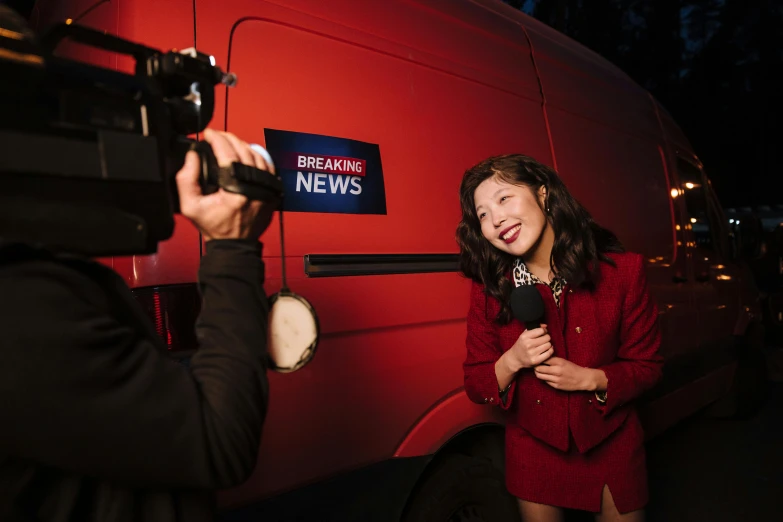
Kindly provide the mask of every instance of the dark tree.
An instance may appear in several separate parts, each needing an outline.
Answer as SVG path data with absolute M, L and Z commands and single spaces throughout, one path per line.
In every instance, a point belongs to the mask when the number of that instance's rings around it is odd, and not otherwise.
M 621 68 L 656 97 L 672 114 L 688 135 L 713 182 L 719 196 L 727 206 L 783 203 L 783 176 L 779 175 L 776 152 L 783 139 L 781 81 L 783 77 L 783 39 L 779 36 L 783 23 L 783 3 L 776 0 L 529 0 L 525 2 L 508 2 L 590 48 Z

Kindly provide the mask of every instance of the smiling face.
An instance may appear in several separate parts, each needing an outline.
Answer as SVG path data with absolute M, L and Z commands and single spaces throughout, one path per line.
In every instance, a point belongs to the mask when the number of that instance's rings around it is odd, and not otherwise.
M 536 195 L 528 186 L 511 184 L 493 176 L 483 181 L 474 191 L 474 200 L 477 216 L 480 222 L 482 235 L 497 249 L 517 257 L 527 257 L 533 254 L 545 232 L 551 229 L 543 209 L 547 190 L 542 186 Z

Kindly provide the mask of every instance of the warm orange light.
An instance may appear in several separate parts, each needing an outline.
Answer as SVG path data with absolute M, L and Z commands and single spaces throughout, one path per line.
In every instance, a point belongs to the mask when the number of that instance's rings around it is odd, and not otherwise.
M 679 190 L 675 188 L 671 189 L 671 197 L 674 198 L 678 197 L 679 194 Z
M 686 188 L 691 189 L 693 189 L 695 185 L 693 183 L 689 182 L 685 183 Z
M 724 281 L 728 281 L 732 280 L 732 276 L 724 274 L 720 274 L 715 277 L 719 280 Z
M 697 221 L 697 219 L 696 218 L 692 218 L 690 219 L 691 223 L 696 223 Z
M 678 223 L 676 226 L 676 230 L 679 231 L 681 230 L 681 227 Z

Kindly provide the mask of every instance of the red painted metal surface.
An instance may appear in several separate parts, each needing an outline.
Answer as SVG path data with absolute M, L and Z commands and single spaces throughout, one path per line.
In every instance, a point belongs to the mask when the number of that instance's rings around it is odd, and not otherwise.
M 229 93 L 227 129 L 252 141 L 262 141 L 264 127 L 355 139 L 380 144 L 387 198 L 387 216 L 288 214 L 286 218 L 286 252 L 294 258 L 310 253 L 457 253 L 453 232 L 460 215 L 456 192 L 464 168 L 491 154 L 524 150 L 551 164 L 536 79 L 522 32 L 507 24 L 494 31 L 453 23 L 452 16 L 416 4 L 345 3 L 345 10 L 330 4 L 328 12 L 313 12 L 314 3 L 289 3 L 293 7 L 309 6 L 309 14 L 263 2 L 236 3 L 237 12 L 209 3 L 199 4 L 199 20 L 221 29 L 202 32 L 205 48 L 220 47 L 239 14 L 247 18 L 234 26 L 230 47 L 230 69 L 239 75 L 241 85 Z M 222 496 L 226 504 L 237 504 L 262 492 L 275 492 L 391 457 L 423 413 L 462 385 L 461 363 L 464 356 L 464 325 L 467 285 L 459 276 L 444 274 L 292 280 L 291 287 L 309 298 L 322 314 L 323 330 L 343 332 L 338 337 L 327 335 L 313 365 L 298 373 L 274 379 L 274 393 L 288 397 L 286 418 L 268 419 L 257 472 L 246 484 Z M 266 234 L 266 255 L 278 256 L 276 227 Z M 451 426 L 442 433 L 470 424 L 441 416 Z M 423 444 L 433 431 L 421 431 L 415 444 Z M 302 276 L 301 263 L 288 270 L 291 277 Z M 319 384 L 302 382 L 310 372 Z M 314 390 L 333 390 L 314 399 Z M 279 450 L 297 447 L 296 454 Z M 287 442 L 295 432 L 297 444 Z M 296 471 L 289 464 L 296 457 Z
M 412 457 L 435 453 L 450 440 L 465 430 L 480 424 L 501 424 L 503 420 L 502 410 L 498 408 L 487 408 L 470 401 L 464 390 L 460 390 L 438 402 L 417 421 L 412 429 L 400 444 L 394 456 L 399 457 Z

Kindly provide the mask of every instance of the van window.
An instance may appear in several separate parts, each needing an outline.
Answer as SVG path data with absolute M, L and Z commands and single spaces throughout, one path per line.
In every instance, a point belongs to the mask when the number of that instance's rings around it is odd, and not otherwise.
M 728 258 L 732 257 L 732 247 L 729 241 L 729 233 L 726 218 L 717 196 L 710 183 L 706 175 L 704 177 L 708 184 L 704 187 L 704 193 L 707 200 L 707 204 L 709 212 L 709 218 L 712 225 L 712 237 L 715 244 L 715 249 L 723 256 Z
M 714 226 L 711 221 L 706 194 L 707 187 L 703 186 L 703 179 L 699 168 L 687 161 L 678 158 L 677 162 L 681 193 L 684 196 L 689 224 L 692 230 L 696 248 L 714 250 L 713 233 Z

